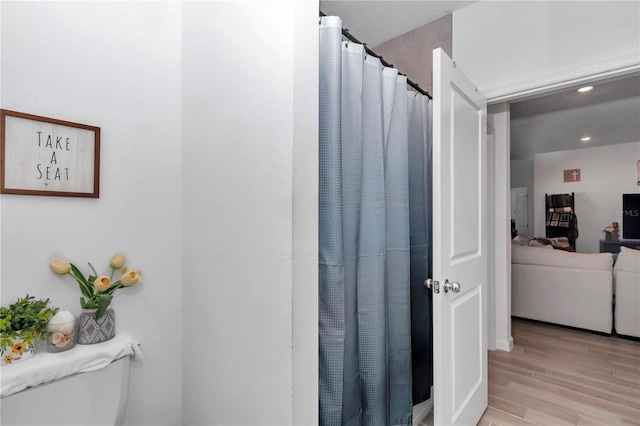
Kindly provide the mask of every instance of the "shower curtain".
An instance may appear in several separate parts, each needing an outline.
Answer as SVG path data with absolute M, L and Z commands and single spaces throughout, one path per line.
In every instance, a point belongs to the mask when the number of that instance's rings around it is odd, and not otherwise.
M 432 292 L 424 287 L 424 281 L 432 275 L 432 115 L 432 101 L 425 96 L 410 94 L 409 149 L 409 191 L 410 237 L 411 336 L 412 352 L 413 404 L 415 405 L 430 398 L 433 381 L 432 326 Z
M 417 259 L 420 254 L 429 254 L 427 249 L 414 253 L 410 248 L 409 190 L 420 191 L 410 186 L 409 136 L 423 146 L 428 134 L 426 119 L 428 98 L 406 91 L 406 77 L 398 75 L 398 70 L 383 67 L 377 58 L 366 55 L 362 45 L 342 41 L 341 20 L 337 17 L 322 17 L 320 28 L 320 115 L 319 310 L 319 360 L 320 423 L 324 425 L 410 425 L 412 421 L 412 390 L 410 270 L 411 258 L 422 263 L 422 271 L 428 268 L 425 258 Z M 413 170 L 413 174 L 424 174 L 425 165 L 419 171 Z M 427 155 L 424 146 L 419 151 L 424 159 Z M 427 182 L 423 177 L 420 185 L 423 190 Z M 430 215 L 420 212 L 421 221 Z M 420 293 L 428 303 L 422 286 Z

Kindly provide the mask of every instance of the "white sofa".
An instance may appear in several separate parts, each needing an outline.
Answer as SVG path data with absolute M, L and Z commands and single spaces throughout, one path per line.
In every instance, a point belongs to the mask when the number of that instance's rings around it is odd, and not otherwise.
M 626 247 L 621 247 L 621 251 L 618 256 L 613 269 L 615 286 L 615 329 L 618 334 L 622 335 L 640 337 L 640 251 L 631 249 Z
M 512 246 L 512 316 L 520 317 L 607 333 L 612 333 L 613 319 L 612 305 L 613 301 L 613 255 L 609 253 L 598 253 L 592 254 L 565 252 L 567 251 L 516 245 Z

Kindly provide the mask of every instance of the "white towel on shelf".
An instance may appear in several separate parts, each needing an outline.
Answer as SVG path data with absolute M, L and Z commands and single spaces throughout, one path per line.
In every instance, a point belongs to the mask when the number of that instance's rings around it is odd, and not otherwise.
M 78 345 L 67 351 L 57 353 L 37 352 L 31 359 L 15 364 L 2 366 L 0 370 L 0 381 L 1 397 L 5 397 L 21 391 L 27 388 L 36 386 L 75 374 L 98 370 L 107 366 L 112 362 L 126 356 L 131 356 L 133 360 L 141 361 L 143 357 L 140 347 L 140 342 L 123 332 L 118 332 L 114 338 L 103 343 L 88 345 Z

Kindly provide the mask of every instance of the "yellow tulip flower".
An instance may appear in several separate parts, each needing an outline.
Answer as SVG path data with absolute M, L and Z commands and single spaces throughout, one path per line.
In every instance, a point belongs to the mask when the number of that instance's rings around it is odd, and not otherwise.
M 65 275 L 69 273 L 71 269 L 71 267 L 70 263 L 64 260 L 60 259 L 58 259 L 51 263 L 50 266 L 51 270 L 55 273 L 61 275 Z
M 115 254 L 112 258 L 110 262 L 110 266 L 111 268 L 116 270 L 121 268 L 124 266 L 125 262 L 126 259 L 124 255 L 119 254 Z
M 98 291 L 103 291 L 107 290 L 110 286 L 111 284 L 111 280 L 106 276 L 102 276 L 95 279 L 94 284 L 94 288 Z
M 142 275 L 139 269 L 132 269 L 126 272 L 120 279 L 121 284 L 126 287 L 133 286 L 139 284 L 142 280 Z

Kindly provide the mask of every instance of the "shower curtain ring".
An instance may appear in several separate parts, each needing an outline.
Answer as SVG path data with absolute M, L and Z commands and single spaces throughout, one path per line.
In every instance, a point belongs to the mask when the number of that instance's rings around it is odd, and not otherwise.
M 365 43 L 363 43 L 364 51 L 365 51 L 365 55 L 364 59 L 366 60 L 368 55 L 367 48 L 367 44 Z

